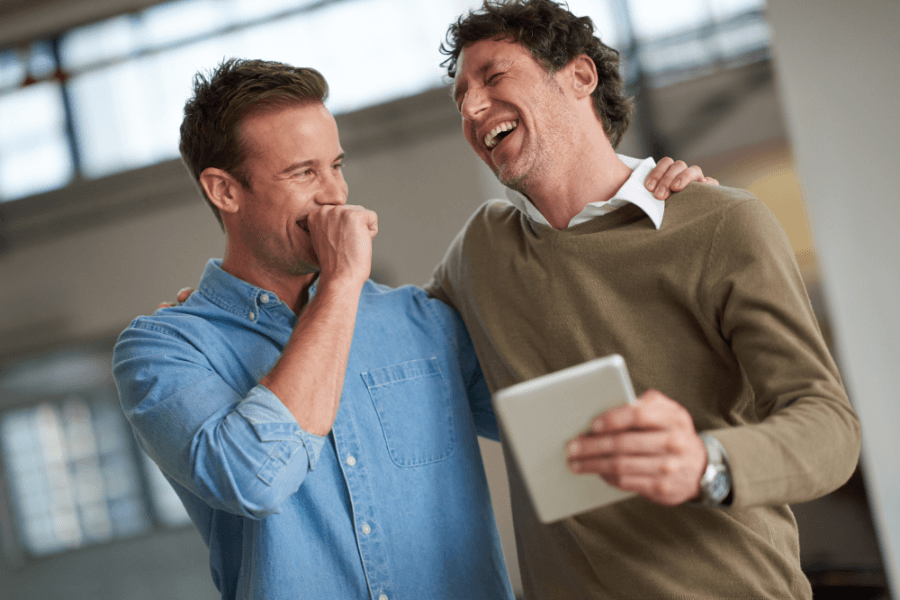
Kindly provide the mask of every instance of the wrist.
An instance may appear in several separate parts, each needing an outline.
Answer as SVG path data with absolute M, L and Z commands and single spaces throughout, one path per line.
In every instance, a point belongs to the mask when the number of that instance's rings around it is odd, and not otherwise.
M 726 451 L 719 441 L 713 435 L 706 433 L 699 434 L 706 449 L 707 455 L 707 465 L 701 477 L 700 486 L 700 493 L 696 502 L 705 506 L 716 507 L 730 506 L 733 495 L 733 485 L 730 468 Z

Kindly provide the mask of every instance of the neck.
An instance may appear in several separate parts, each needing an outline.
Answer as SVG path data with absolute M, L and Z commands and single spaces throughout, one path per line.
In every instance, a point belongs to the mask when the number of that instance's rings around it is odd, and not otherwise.
M 230 247 L 226 247 L 225 255 L 221 266 L 224 271 L 250 284 L 272 292 L 289 306 L 295 314 L 300 315 L 309 300 L 309 289 L 319 273 L 314 272 L 300 275 L 292 275 L 279 270 L 272 265 L 258 264 L 254 261 L 243 258 L 246 254 L 231 251 Z
M 583 144 L 583 151 L 576 154 L 579 158 L 566 165 L 553 166 L 558 173 L 532 183 L 525 192 L 534 205 L 555 229 L 565 229 L 572 218 L 581 212 L 588 204 L 609 201 L 625 183 L 633 172 L 620 160 L 604 135 L 598 142 L 596 136 Z

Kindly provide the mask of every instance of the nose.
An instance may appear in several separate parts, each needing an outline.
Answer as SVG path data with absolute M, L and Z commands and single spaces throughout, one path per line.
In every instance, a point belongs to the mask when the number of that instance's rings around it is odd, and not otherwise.
M 460 111 L 464 119 L 469 120 L 475 120 L 482 112 L 488 108 L 489 104 L 486 92 L 481 88 L 472 86 L 466 91 L 460 105 Z
M 346 183 L 340 170 L 331 170 L 327 175 L 323 176 L 323 180 L 317 198 L 317 203 L 321 205 L 345 205 L 347 200 L 348 191 Z

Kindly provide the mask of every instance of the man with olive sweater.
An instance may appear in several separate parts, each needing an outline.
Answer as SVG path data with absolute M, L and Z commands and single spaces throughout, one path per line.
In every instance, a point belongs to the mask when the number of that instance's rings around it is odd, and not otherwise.
M 509 201 L 490 201 L 475 213 L 453 244 L 427 289 L 459 311 L 467 326 L 492 391 L 614 352 L 625 356 L 640 402 L 598 416 L 591 432 L 570 442 L 569 468 L 639 494 L 635 497 L 548 525 L 538 522 L 515 468 L 510 477 L 521 569 L 527 598 L 811 598 L 811 589 L 800 568 L 797 527 L 788 503 L 808 501 L 836 489 L 853 473 L 859 450 L 860 427 L 820 333 L 786 236 L 767 208 L 748 192 L 693 183 L 664 205 L 639 185 L 654 163 L 618 157 L 613 150 L 628 124 L 629 101 L 622 96 L 617 53 L 593 36 L 592 24 L 548 0 L 487 3 L 451 26 L 445 51 L 466 140 L 509 189 Z

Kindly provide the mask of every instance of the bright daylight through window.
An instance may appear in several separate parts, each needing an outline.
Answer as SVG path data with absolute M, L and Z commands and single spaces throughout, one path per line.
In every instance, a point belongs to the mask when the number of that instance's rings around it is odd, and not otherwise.
M 69 31 L 56 40 L 0 50 L 0 201 L 12 200 L 63 187 L 77 177 L 91 179 L 177 157 L 177 138 L 183 102 L 188 96 L 193 72 L 211 67 L 227 56 L 255 57 L 317 67 L 331 83 L 329 107 L 335 113 L 348 112 L 443 85 L 437 49 L 449 22 L 457 15 L 480 4 L 472 0 L 282 0 L 263 2 L 252 0 L 178 0 Z M 767 48 L 769 31 L 761 12 L 765 0 L 570 0 L 572 12 L 592 16 L 603 40 L 626 53 L 630 76 L 639 68 L 651 75 L 694 68 Z

